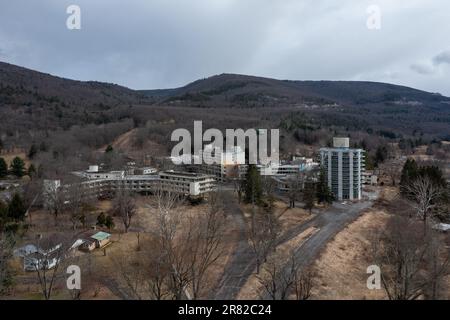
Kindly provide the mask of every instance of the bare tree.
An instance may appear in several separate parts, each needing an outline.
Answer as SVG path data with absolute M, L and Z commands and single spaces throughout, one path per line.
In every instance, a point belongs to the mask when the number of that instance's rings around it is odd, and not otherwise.
M 27 184 L 23 186 L 23 195 L 25 203 L 27 207 L 27 212 L 26 210 L 25 216 L 28 216 L 30 225 L 32 224 L 32 219 L 31 208 L 36 204 L 42 193 L 42 180 L 38 179 L 32 179 L 34 180 L 30 180 Z
M 60 272 L 60 267 L 63 263 L 69 249 L 72 243 L 73 239 L 70 235 L 53 234 L 43 238 L 39 238 L 35 244 L 39 251 L 32 256 L 28 256 L 24 259 L 28 259 L 30 264 L 34 267 L 43 296 L 47 301 L 51 298 L 56 280 Z
M 279 279 L 282 272 L 280 272 L 281 267 L 279 261 L 270 259 L 264 266 L 262 269 L 262 275 L 257 276 L 258 281 L 262 287 L 260 294 L 260 298 L 263 299 L 265 298 L 265 295 L 267 295 L 273 300 L 277 300 L 281 284 Z
M 276 187 L 276 183 L 272 176 L 268 175 L 263 175 L 261 178 L 262 185 L 262 189 L 264 194 L 269 197 L 272 197 L 275 191 Z
M 261 275 L 257 276 L 258 280 L 262 287 L 260 294 L 261 299 L 265 299 L 267 295 L 273 300 L 285 300 L 289 297 L 289 293 L 294 281 L 298 266 L 297 262 L 293 256 L 291 256 L 287 264 L 282 256 L 275 254 L 263 265 Z
M 396 186 L 397 181 L 400 179 L 401 167 L 401 163 L 395 159 L 390 159 L 379 165 L 380 171 L 390 178 L 392 186 Z
M 238 180 L 234 180 L 234 190 L 237 194 L 238 198 L 238 203 L 241 203 L 242 199 L 242 197 L 244 190 L 244 186 L 243 182 Z
M 192 248 L 193 253 L 192 257 L 191 270 L 192 286 L 193 299 L 198 299 L 204 286 L 204 279 L 207 271 L 219 258 L 223 252 L 222 243 L 225 220 L 225 216 L 223 212 L 223 200 L 220 193 L 214 193 L 209 193 L 208 202 L 208 209 L 205 215 L 197 218 L 196 228 Z
M 209 194 L 207 212 L 192 216 L 175 209 L 180 200 L 179 196 L 166 192 L 159 191 L 157 195 L 158 221 L 159 229 L 157 233 L 161 254 L 167 262 L 171 269 L 170 275 L 166 279 L 167 287 L 171 293 L 173 299 L 198 299 L 202 294 L 206 284 L 206 273 L 219 258 L 223 252 L 222 243 L 225 217 L 222 208 L 223 204 L 220 196 L 215 193 Z
M 133 217 L 136 213 L 136 207 L 135 200 L 129 192 L 123 190 L 118 192 L 114 201 L 114 213 L 121 218 L 125 229 L 125 233 L 127 233 L 131 223 Z
M 265 262 L 267 257 L 275 248 L 277 239 L 280 233 L 280 224 L 276 215 L 270 210 L 266 210 L 253 206 L 251 219 L 248 231 L 248 236 L 252 250 L 254 254 L 256 263 L 257 274 L 259 274 L 261 264 Z
M 51 213 L 54 217 L 55 227 L 58 223 L 58 219 L 59 215 L 62 211 L 64 205 L 65 199 L 63 188 L 52 184 L 44 185 L 44 189 L 43 193 L 44 201 L 44 206 L 50 214 Z
M 266 298 L 267 296 L 274 300 L 288 300 L 292 292 L 297 300 L 305 300 L 310 297 L 312 286 L 312 273 L 308 270 L 302 271 L 300 261 L 293 250 L 288 254 L 287 258 L 281 254 L 273 254 L 264 265 L 262 273 L 258 278 L 259 281 L 262 287 L 262 291 L 260 295 L 262 299 Z
M 69 217 L 73 230 L 76 230 L 77 224 L 79 223 L 83 213 L 83 207 L 85 200 L 84 194 L 81 185 L 77 184 L 72 184 L 67 190 L 68 198 L 68 202 L 66 208 L 70 216 Z
M 427 234 L 428 249 L 426 253 L 426 277 L 427 285 L 424 294 L 427 299 L 435 300 L 443 297 L 446 292 L 445 282 L 443 278 L 449 274 L 449 266 L 450 258 L 448 250 L 445 246 L 444 242 L 439 233 L 431 228 Z
M 298 172 L 300 173 L 298 173 L 294 175 L 288 176 L 287 181 L 288 189 L 289 207 L 291 208 L 295 208 L 295 203 L 301 199 L 301 193 L 303 189 L 305 177 L 304 173 L 303 173 Z
M 295 295 L 295 299 L 298 300 L 305 300 L 309 299 L 311 295 L 311 291 L 313 287 L 313 274 L 311 270 L 308 269 L 303 271 L 298 270 L 295 274 L 293 284 L 293 290 Z
M 421 176 L 416 179 L 404 188 L 409 193 L 412 200 L 410 203 L 414 209 L 418 217 L 423 221 L 424 225 L 424 230 L 426 230 L 426 226 L 428 217 L 433 208 L 437 207 L 437 202 L 442 192 L 441 188 L 440 188 L 433 183 L 429 177 L 425 176 Z
M 170 292 L 167 286 L 167 281 L 171 271 L 171 267 L 168 262 L 161 249 L 155 241 L 143 240 L 142 250 L 131 254 L 127 253 L 115 259 L 116 265 L 119 272 L 118 276 L 122 279 L 131 297 L 139 300 L 143 299 L 160 300 L 170 297 Z
M 179 211 L 174 210 L 180 200 L 178 196 L 169 192 L 158 190 L 156 195 L 157 199 L 158 217 L 158 223 L 159 229 L 157 234 L 163 255 L 167 258 L 167 261 L 172 270 L 168 279 L 168 287 L 174 299 L 179 300 L 187 295 L 187 287 L 191 281 L 191 252 L 188 250 L 192 240 L 192 221 L 187 217 L 182 221 Z M 183 222 L 183 228 L 179 227 Z
M 147 271 L 146 281 L 149 293 L 151 298 L 157 300 L 161 300 L 169 296 L 169 292 L 167 289 L 166 281 L 169 275 L 171 269 L 167 262 L 166 258 L 161 250 L 156 250 L 153 254 L 149 255 L 150 259 L 150 263 L 149 267 Z
M 436 234 L 430 231 L 425 232 L 418 222 L 405 216 L 393 216 L 388 222 L 386 229 L 379 238 L 374 240 L 374 255 L 377 263 L 382 270 L 381 279 L 383 287 L 387 295 L 390 300 L 413 300 L 422 297 L 427 298 L 427 296 L 436 297 L 438 293 L 438 289 L 443 276 L 446 272 L 448 263 L 448 253 L 446 258 L 443 258 L 437 253 L 442 251 L 436 249 Z
M 12 278 L 12 273 L 9 266 L 9 261 L 12 256 L 12 252 L 15 241 L 13 236 L 11 235 L 0 232 L 0 295 L 2 294 L 10 287 Z

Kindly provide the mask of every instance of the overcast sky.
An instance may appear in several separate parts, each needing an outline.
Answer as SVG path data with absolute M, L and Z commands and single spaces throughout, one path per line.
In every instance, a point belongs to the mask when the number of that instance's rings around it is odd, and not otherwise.
M 181 86 L 200 78 L 222 73 L 237 73 L 296 80 L 366 80 L 387 82 L 406 85 L 450 96 L 450 1 L 446 0 L 193 0 L 16 0 L 12 1 L 0 0 L 0 60 L 60 76 L 82 80 L 94 80 L 117 83 L 136 89 L 164 88 Z M 70 30 L 66 27 L 67 7 L 73 3 L 81 8 L 81 30 Z M 381 30 L 369 30 L 366 23 L 369 16 L 366 9 L 371 5 L 378 5 L 381 10 Z

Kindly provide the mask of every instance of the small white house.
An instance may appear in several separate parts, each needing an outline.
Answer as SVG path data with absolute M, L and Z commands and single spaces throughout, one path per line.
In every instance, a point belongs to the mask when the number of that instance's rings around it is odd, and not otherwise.
M 24 269 L 26 271 L 35 271 L 45 269 L 51 269 L 55 267 L 61 258 L 61 252 L 60 252 L 62 245 L 58 244 L 48 249 L 44 249 L 32 244 L 29 244 L 15 250 L 14 255 L 19 257 L 23 257 Z
M 47 270 L 54 268 L 58 263 L 60 261 L 60 257 L 59 257 L 57 252 L 54 252 L 46 255 L 38 252 L 32 254 L 25 257 L 24 258 L 24 270 L 27 271 L 34 271 L 46 269 Z

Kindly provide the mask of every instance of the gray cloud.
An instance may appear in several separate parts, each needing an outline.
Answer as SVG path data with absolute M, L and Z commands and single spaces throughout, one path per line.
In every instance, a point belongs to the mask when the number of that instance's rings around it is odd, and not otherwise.
M 437 73 L 442 70 L 442 65 L 449 64 L 450 64 L 450 50 L 446 50 L 448 51 L 443 51 L 436 55 L 428 62 L 423 62 L 411 64 L 410 69 L 417 73 L 421 75 L 432 75 Z
M 430 65 L 422 63 L 415 63 L 417 64 L 412 64 L 410 67 L 412 70 L 422 75 L 429 75 L 434 73 L 435 71 L 433 65 Z
M 450 64 L 450 50 L 448 51 L 446 51 L 442 52 L 434 57 L 433 60 L 433 64 L 436 65 L 446 64 Z
M 450 32 L 448 17 L 450 6 L 449 0 L 411 0 L 406 3 L 388 0 L 378 0 L 382 15 L 381 31 L 368 30 L 366 26 L 367 7 L 373 4 L 373 0 L 344 0 L 340 1 L 286 0 L 282 1 L 264 0 L 154 0 L 150 1 L 130 0 L 125 3 L 119 0 L 75 0 L 81 8 L 82 30 L 70 30 L 66 28 L 66 9 L 74 0 L 43 0 L 37 1 L 15 0 L 2 3 L 0 14 L 0 43 L 5 52 L 0 57 L 8 62 L 66 77 L 83 80 L 97 80 L 117 83 L 138 89 L 180 86 L 197 79 L 224 72 L 249 74 L 286 79 L 370 80 L 392 82 L 450 95 L 450 89 L 445 84 L 450 82 L 450 75 L 444 72 L 434 73 L 416 62 L 435 55 L 432 63 L 448 63 L 448 55 L 435 54 L 446 49 L 441 44 Z

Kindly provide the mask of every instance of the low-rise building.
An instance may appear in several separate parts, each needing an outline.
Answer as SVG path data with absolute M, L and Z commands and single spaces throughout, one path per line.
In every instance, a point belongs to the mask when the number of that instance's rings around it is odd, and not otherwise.
M 34 271 L 46 269 L 46 270 L 54 268 L 63 257 L 61 250 L 62 250 L 62 243 L 48 245 L 38 244 L 40 245 L 29 244 L 15 250 L 14 253 L 15 256 L 23 258 L 23 267 L 25 271 Z
M 94 168 L 91 170 L 75 172 L 73 174 L 81 179 L 78 181 L 66 184 L 62 184 L 60 180 L 44 180 L 43 189 L 44 206 L 50 206 L 57 201 L 61 201 L 64 203 L 70 203 L 72 195 L 71 190 L 75 189 L 77 193 L 81 193 L 82 197 L 87 199 L 104 198 L 112 197 L 118 191 L 123 190 L 131 192 L 150 193 L 160 190 L 164 191 L 177 193 L 188 196 L 200 196 L 215 190 L 216 188 L 216 179 L 210 175 L 199 173 L 186 172 L 169 170 L 163 171 L 158 174 L 127 175 L 122 171 L 100 172 Z
M 372 186 L 377 185 L 378 181 L 378 177 L 374 172 L 373 170 L 366 170 L 362 172 L 362 183 L 365 185 L 370 185 Z
M 79 238 L 81 244 L 79 246 L 80 250 L 85 251 L 92 251 L 96 249 L 102 248 L 111 243 L 111 234 L 101 231 L 91 231 L 89 232 L 84 234 L 80 236 L 80 240 Z

